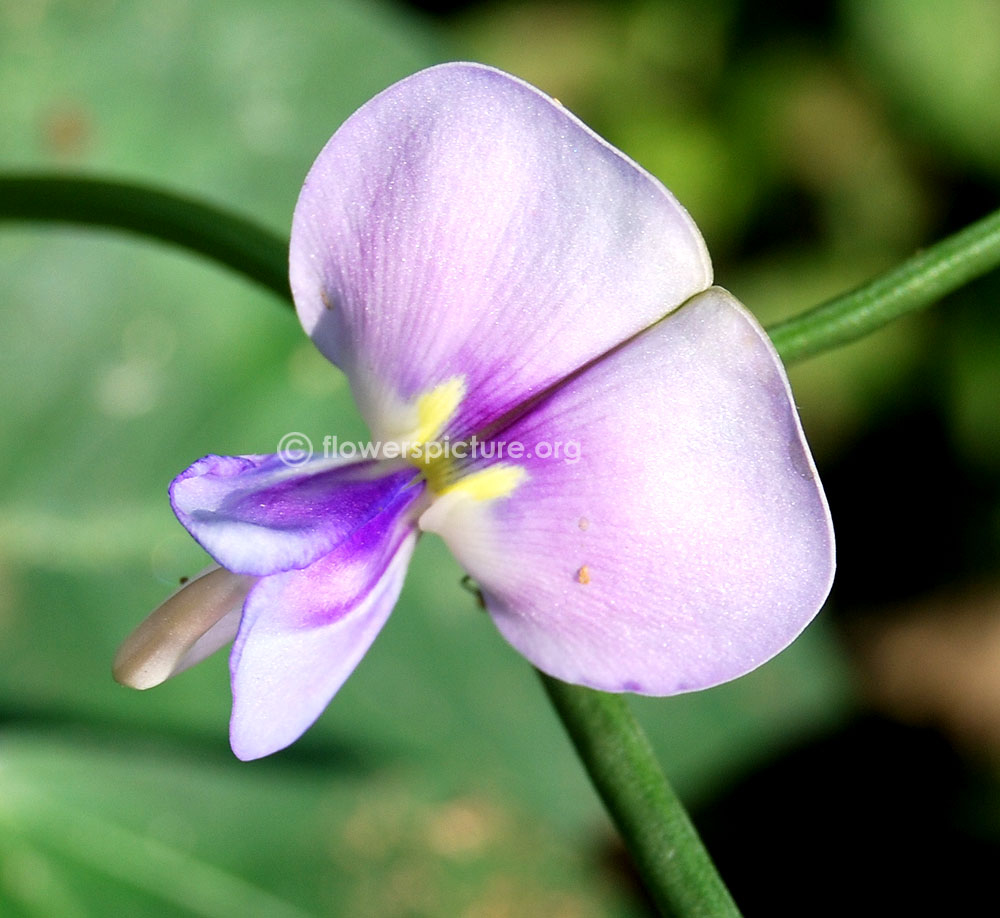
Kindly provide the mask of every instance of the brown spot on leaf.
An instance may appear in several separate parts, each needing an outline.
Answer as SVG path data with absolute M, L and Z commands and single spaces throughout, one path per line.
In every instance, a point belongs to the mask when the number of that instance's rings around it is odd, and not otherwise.
M 80 159 L 91 145 L 92 133 L 92 124 L 89 114 L 85 108 L 74 103 L 64 103 L 46 113 L 41 124 L 41 139 L 46 151 L 66 159 Z

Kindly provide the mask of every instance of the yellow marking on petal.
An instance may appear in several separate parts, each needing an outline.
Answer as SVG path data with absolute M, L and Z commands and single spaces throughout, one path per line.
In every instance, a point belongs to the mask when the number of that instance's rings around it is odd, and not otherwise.
M 472 473 L 459 478 L 439 491 L 440 495 L 449 494 L 459 494 L 468 496 L 478 501 L 486 501 L 508 496 L 527 476 L 527 472 L 522 466 L 503 464 L 497 464 Z
M 580 567 L 577 573 L 576 581 L 582 585 L 586 585 L 591 582 L 591 578 L 588 564 Z
M 456 376 L 440 384 L 430 391 L 420 396 L 416 402 L 418 426 L 408 438 L 417 443 L 425 443 L 435 438 L 443 429 L 452 417 L 465 394 L 466 388 L 463 378 Z
M 578 522 L 578 526 L 581 531 L 586 531 L 589 527 L 589 521 L 586 517 L 581 517 Z

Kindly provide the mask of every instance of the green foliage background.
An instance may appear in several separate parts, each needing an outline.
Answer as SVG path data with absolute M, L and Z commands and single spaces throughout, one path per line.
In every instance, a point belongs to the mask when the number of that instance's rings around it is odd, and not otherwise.
M 353 439 L 365 436 L 341 375 L 316 354 L 291 315 L 269 295 L 192 257 L 129 238 L 68 229 L 4 226 L 0 232 L 3 340 L 0 390 L 0 914 L 17 916 L 162 915 L 632 915 L 644 908 L 619 866 L 612 834 L 529 667 L 505 645 L 459 582 L 461 573 L 441 545 L 425 538 L 391 624 L 317 726 L 289 751 L 247 766 L 230 757 L 226 737 L 229 697 L 224 655 L 147 694 L 132 693 L 110 681 L 110 659 L 128 630 L 205 559 L 170 514 L 164 489 L 174 475 L 202 454 L 268 452 L 288 430 Z M 723 282 L 766 321 L 794 313 L 860 282 L 995 198 L 1000 169 L 998 106 L 984 105 L 1000 70 L 1000 13 L 990 0 L 844 0 L 796 22 L 739 0 L 481 5 L 444 18 L 389 4 L 330 0 L 194 2 L 187 0 L 0 0 L 0 168 L 79 170 L 153 182 L 226 205 L 285 233 L 302 178 L 319 148 L 347 115 L 387 84 L 435 61 L 470 57 L 505 67 L 553 94 L 670 186 L 702 225 Z M 807 737 L 832 729 L 856 707 L 851 667 L 824 615 L 791 650 L 742 681 L 694 696 L 635 703 L 671 778 L 692 803 L 707 801 L 739 776 Z M 932 347 L 958 450 L 979 469 L 1000 468 L 997 392 L 1000 332 L 980 320 L 974 304 L 992 292 L 977 286 L 944 337 L 938 317 L 916 318 L 793 371 L 793 381 L 822 469 L 921 371 Z

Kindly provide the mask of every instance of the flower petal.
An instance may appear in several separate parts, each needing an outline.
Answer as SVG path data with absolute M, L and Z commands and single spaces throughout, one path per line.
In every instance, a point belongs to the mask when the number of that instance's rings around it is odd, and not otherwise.
M 233 752 L 244 761 L 264 756 L 290 745 L 312 724 L 356 666 L 387 619 L 399 595 L 416 538 L 415 526 L 399 514 L 384 513 L 368 523 L 332 552 L 304 569 L 263 577 L 250 592 L 231 658 L 233 705 L 230 734 Z
M 473 434 L 547 386 L 646 327 L 711 283 L 711 266 L 702 238 L 688 214 L 660 183 L 540 91 L 500 71 L 476 64 L 446 64 L 417 73 L 384 91 L 354 114 L 329 141 L 308 175 L 295 212 L 291 242 L 291 284 L 301 322 L 322 352 L 348 374 L 358 403 L 377 439 L 400 439 L 427 427 L 416 402 L 431 393 L 444 402 L 441 430 L 456 438 Z
M 233 640 L 236 635 L 244 600 L 255 578 L 234 574 L 214 564 L 174 592 L 130 634 L 117 653 L 113 665 L 113 675 L 117 682 L 138 689 L 151 688 L 201 661 Z
M 786 646 L 819 610 L 829 590 L 833 571 L 833 536 L 828 511 L 780 363 L 768 339 L 747 311 L 725 290 L 711 288 L 550 395 L 495 439 L 524 444 L 523 477 L 509 496 L 478 502 L 460 489 L 439 499 L 421 516 L 421 527 L 439 532 L 483 590 L 488 607 L 503 635 L 537 667 L 563 680 L 606 690 L 662 695 L 708 687 L 750 671 Z M 560 443 L 558 457 L 543 458 Z
M 191 534 L 219 564 L 232 571 L 261 576 L 306 566 L 332 550 L 350 534 L 378 514 L 393 506 L 411 503 L 423 490 L 412 467 L 397 464 L 316 459 L 300 466 L 288 466 L 277 455 L 224 457 L 209 455 L 195 463 L 172 482 L 170 494 L 174 512 Z

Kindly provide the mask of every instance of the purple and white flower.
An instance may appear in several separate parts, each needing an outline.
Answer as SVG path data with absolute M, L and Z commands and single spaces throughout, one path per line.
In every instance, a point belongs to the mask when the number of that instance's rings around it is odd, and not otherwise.
M 294 214 L 290 258 L 291 284 L 300 321 L 320 351 L 345 372 L 375 441 L 404 445 L 399 458 L 353 462 L 319 457 L 291 468 L 275 456 L 204 457 L 173 481 L 170 498 L 178 518 L 220 566 L 168 599 L 125 644 L 115 665 L 118 680 L 144 689 L 187 667 L 233 638 L 231 744 L 238 757 L 251 760 L 287 746 L 313 723 L 365 653 L 397 601 L 415 541 L 422 530 L 440 534 L 475 581 L 500 632 L 531 664 L 560 679 L 608 691 L 666 695 L 714 686 L 754 669 L 792 641 L 825 602 L 834 569 L 831 521 L 781 364 L 768 338 L 747 310 L 713 281 L 706 247 L 690 216 L 661 184 L 543 93 L 510 75 L 475 64 L 447 64 L 414 74 L 368 102 L 329 140 L 306 179 Z M 412 445 L 470 443 L 520 443 L 520 454 L 429 457 Z M 558 461 L 541 443 L 576 443 L 578 462 Z

